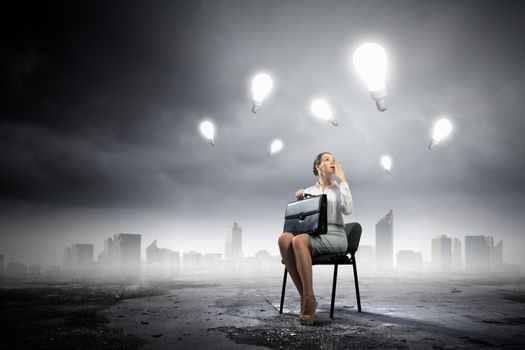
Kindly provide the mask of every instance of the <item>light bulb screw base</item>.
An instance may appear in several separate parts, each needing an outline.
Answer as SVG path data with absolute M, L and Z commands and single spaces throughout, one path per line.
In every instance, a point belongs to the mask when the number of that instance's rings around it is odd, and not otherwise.
M 338 126 L 339 124 L 339 122 L 338 121 L 334 119 L 331 119 L 327 121 L 332 124 L 334 126 Z
M 432 139 L 428 147 L 430 149 L 428 150 L 432 150 L 435 146 L 437 146 L 438 143 L 439 142 L 434 139 Z
M 387 108 L 386 96 L 388 95 L 386 89 L 381 89 L 383 90 L 371 91 L 370 92 L 371 98 L 376 102 L 376 106 L 379 111 L 384 112 Z
M 211 145 L 214 146 L 215 146 L 215 143 L 213 139 L 210 139 L 208 140 Z
M 252 113 L 256 114 L 258 110 L 262 103 L 259 101 L 257 101 L 253 100 Z

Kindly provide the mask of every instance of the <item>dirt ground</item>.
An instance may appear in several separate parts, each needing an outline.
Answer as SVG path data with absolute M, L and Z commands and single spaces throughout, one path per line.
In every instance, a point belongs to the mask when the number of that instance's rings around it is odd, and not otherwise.
M 136 336 L 125 336 L 121 329 L 107 327 L 108 321 L 101 312 L 126 299 L 165 294 L 168 290 L 159 285 L 145 285 L 122 282 L 118 283 L 85 281 L 62 281 L 36 280 L 24 278 L 1 278 L 0 301 L 1 312 L 0 317 L 0 348 L 7 349 L 139 349 L 147 342 Z
M 183 288 L 171 291 L 169 295 L 148 298 L 144 300 L 126 300 L 110 309 L 107 314 L 113 326 L 149 340 L 144 349 L 177 348 L 234 348 L 234 344 L 226 342 L 224 337 L 243 348 L 249 345 L 277 349 L 365 349 L 369 348 L 388 349 L 463 349 L 496 348 L 520 349 L 525 346 L 525 285 L 522 280 L 510 283 L 491 283 L 484 281 L 451 281 L 408 279 L 389 277 L 366 277 L 361 279 L 362 313 L 356 311 L 353 280 L 347 276 L 339 278 L 334 319 L 329 319 L 331 276 L 316 277 L 315 285 L 319 306 L 314 327 L 301 326 L 298 321 L 299 300 L 292 286 L 288 286 L 283 315 L 278 313 L 281 279 L 273 278 L 264 281 L 249 278 L 235 281 L 222 281 L 214 285 L 190 284 Z M 117 315 L 140 315 L 136 320 L 127 317 L 117 318 Z
M 17 285 L 2 283 L 0 290 L 1 319 L 0 348 L 5 349 L 61 349 L 228 349 L 243 348 L 300 349 L 471 349 L 487 348 L 525 349 L 525 280 L 505 281 L 417 278 L 362 276 L 360 282 L 363 313 L 356 312 L 355 292 L 351 273 L 339 277 L 334 319 L 329 318 L 331 278 L 329 274 L 317 274 L 314 283 L 319 305 L 314 326 L 301 326 L 297 321 L 298 297 L 290 284 L 287 289 L 283 314 L 278 314 L 281 286 L 280 276 L 264 276 L 227 279 L 211 276 L 200 280 L 172 281 L 97 282 L 89 281 L 62 282 L 26 281 Z

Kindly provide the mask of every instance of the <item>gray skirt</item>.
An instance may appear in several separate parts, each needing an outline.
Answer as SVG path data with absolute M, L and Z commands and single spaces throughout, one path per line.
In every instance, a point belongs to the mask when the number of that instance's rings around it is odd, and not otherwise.
M 327 254 L 344 254 L 348 248 L 348 244 L 346 232 L 344 231 L 344 227 L 337 225 L 329 224 L 327 228 L 327 233 L 325 234 L 316 236 L 308 235 L 309 239 L 312 249 L 312 256 L 315 256 Z

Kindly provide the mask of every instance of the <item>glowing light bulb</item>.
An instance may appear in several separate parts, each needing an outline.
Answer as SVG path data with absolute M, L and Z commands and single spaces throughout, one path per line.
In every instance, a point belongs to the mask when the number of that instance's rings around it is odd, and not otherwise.
M 429 145 L 429 149 L 431 149 L 438 145 L 442 139 L 446 138 L 450 133 L 452 129 L 452 125 L 450 121 L 444 118 L 442 118 L 435 123 L 433 130 L 433 134 L 431 142 Z
M 267 96 L 270 92 L 273 86 L 273 82 L 270 76 L 264 73 L 260 73 L 255 76 L 252 80 L 252 93 L 253 103 L 252 112 L 256 113 L 258 109 L 261 105 L 263 101 Z
M 386 99 L 387 93 L 385 82 L 386 71 L 387 67 L 387 56 L 382 47 L 374 43 L 365 43 L 357 48 L 353 56 L 353 63 L 355 68 L 362 78 L 366 82 L 372 98 L 375 100 L 378 111 L 385 111 L 387 107 Z
M 209 141 L 211 145 L 215 145 L 214 139 L 214 135 L 215 131 L 214 130 L 214 126 L 211 122 L 207 121 L 203 121 L 200 125 L 200 131 L 203 136 Z
M 338 126 L 339 124 L 333 117 L 333 115 L 330 107 L 326 101 L 322 99 L 315 99 L 311 104 L 310 109 L 312 113 L 315 116 L 321 119 L 325 120 L 329 122 L 335 126 Z
M 386 155 L 385 155 L 381 157 L 380 161 L 381 165 L 385 170 L 388 174 L 391 174 L 392 166 L 392 160 L 390 156 Z
M 283 147 L 283 143 L 281 140 L 277 139 L 273 140 L 270 147 L 270 152 L 269 150 L 268 156 L 275 154 L 281 151 Z

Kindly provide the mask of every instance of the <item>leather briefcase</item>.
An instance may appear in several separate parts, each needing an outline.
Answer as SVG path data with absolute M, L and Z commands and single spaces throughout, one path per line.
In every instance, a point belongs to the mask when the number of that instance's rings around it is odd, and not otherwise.
M 285 213 L 285 220 L 283 232 L 290 232 L 295 235 L 304 233 L 314 235 L 319 235 L 327 232 L 327 196 L 324 194 L 317 196 L 313 196 L 309 194 L 305 194 L 305 198 L 288 204 Z

